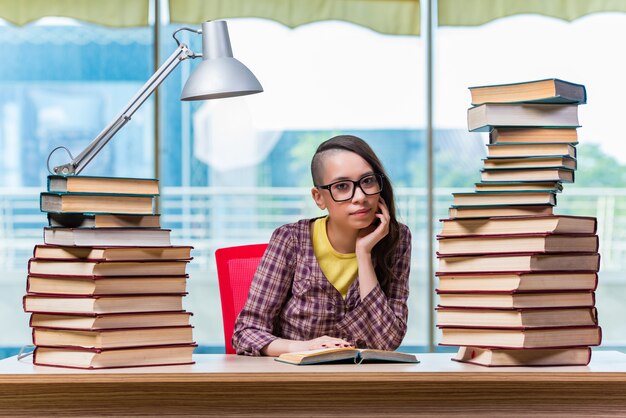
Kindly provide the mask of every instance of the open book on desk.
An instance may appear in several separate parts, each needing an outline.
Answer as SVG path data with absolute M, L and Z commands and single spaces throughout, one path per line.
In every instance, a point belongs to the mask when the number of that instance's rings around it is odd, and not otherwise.
M 274 360 L 281 362 L 298 365 L 308 365 L 344 361 L 351 361 L 357 364 L 364 362 L 389 362 L 412 363 L 419 363 L 415 355 L 401 352 L 370 349 L 344 348 L 326 348 L 299 352 L 283 353 Z

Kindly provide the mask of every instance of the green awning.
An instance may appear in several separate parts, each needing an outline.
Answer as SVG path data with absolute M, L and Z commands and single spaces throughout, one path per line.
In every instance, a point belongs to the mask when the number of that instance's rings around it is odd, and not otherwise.
M 199 24 L 207 20 L 242 17 L 256 17 L 274 20 L 290 27 L 323 20 L 341 20 L 364 26 L 381 33 L 401 35 L 420 35 L 420 0 L 169 0 L 170 18 L 173 23 Z M 438 0 L 438 22 L 440 26 L 474 26 L 483 24 L 499 18 L 519 14 L 538 14 L 570 21 L 592 13 L 603 12 L 626 12 L 626 0 Z M 68 17 L 92 23 L 115 27 L 148 26 L 149 0 L 0 0 L 0 18 L 16 25 L 23 25 L 46 16 Z
M 371 29 L 381 33 L 400 35 L 420 35 L 420 0 L 225 0 L 169 0 L 171 23 L 197 24 L 210 20 L 243 17 L 256 17 L 274 20 L 292 28 L 303 24 L 325 20 L 339 20 L 354 23 Z
M 557 18 L 568 21 L 572 21 L 588 14 L 600 12 L 626 12 L 626 1 L 621 0 L 498 0 L 438 0 L 438 20 L 439 26 L 477 26 L 499 18 L 519 14 L 537 14 Z
M 0 0 L 0 18 L 16 25 L 24 25 L 44 17 L 54 16 L 61 17 L 69 17 L 83 21 L 107 26 L 120 27 L 148 26 L 149 0 Z

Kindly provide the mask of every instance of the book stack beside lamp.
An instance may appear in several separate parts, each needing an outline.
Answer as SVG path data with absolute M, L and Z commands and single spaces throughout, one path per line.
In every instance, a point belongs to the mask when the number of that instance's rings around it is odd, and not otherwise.
M 585 86 L 554 79 L 520 83 L 470 88 L 473 107 L 468 110 L 469 131 L 490 131 L 490 141 L 480 180 L 473 193 L 453 193 L 454 201 L 438 237 L 438 290 L 437 325 L 442 333 L 441 345 L 461 347 L 454 360 L 489 366 L 532 366 L 585 365 L 591 360 L 591 347 L 601 343 L 601 330 L 598 325 L 595 298 L 600 262 L 596 218 L 558 215 L 553 212 L 564 183 L 573 183 L 577 165 L 576 152 L 578 120 L 578 105 L 586 103 Z
M 24 299 L 24 309 L 31 314 L 30 324 L 33 330 L 34 364 L 82 368 L 96 368 L 183 364 L 192 364 L 192 354 L 195 347 L 189 313 L 182 309 L 187 280 L 186 266 L 190 262 L 192 246 L 171 246 L 170 230 L 161 228 L 159 215 L 154 212 L 154 200 L 159 193 L 157 179 L 150 179 L 50 175 L 48 179 L 48 190 L 41 194 L 41 211 L 47 212 L 49 224 L 44 230 L 44 243 L 36 246 L 28 266 L 27 293 Z
M 158 179 L 148 179 L 78 176 L 82 171 L 131 118 L 147 99 L 181 62 L 201 58 L 201 62 L 191 73 L 182 90 L 181 100 L 189 101 L 219 99 L 261 93 L 263 88 L 252 72 L 234 57 L 226 21 L 204 21 L 201 29 L 179 28 L 173 34 L 177 47 L 113 120 L 74 158 L 66 147 L 58 146 L 48 156 L 48 190 L 41 194 L 41 211 L 47 212 L 49 225 L 44 231 L 44 244 L 35 246 L 33 258 L 29 262 L 27 294 L 24 298 L 24 310 L 31 313 L 35 364 L 92 369 L 114 367 L 191 364 L 195 344 L 189 319 L 191 314 L 183 309 L 183 298 L 186 294 L 186 267 L 191 258 L 192 246 L 171 246 L 170 230 L 160 228 L 160 217 L 155 211 L 155 198 L 159 195 Z M 195 52 L 175 37 L 180 31 L 188 31 L 202 36 L 202 52 Z M 54 152 L 62 149 L 68 152 L 71 162 L 49 169 L 50 158 Z

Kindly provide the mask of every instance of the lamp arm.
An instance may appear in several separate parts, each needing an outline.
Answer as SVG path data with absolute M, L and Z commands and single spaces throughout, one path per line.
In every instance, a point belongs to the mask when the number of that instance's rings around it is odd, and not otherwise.
M 164 62 L 129 102 L 118 116 L 110 122 L 86 148 L 75 158 L 69 163 L 54 167 L 53 174 L 79 174 L 91 161 L 120 129 L 130 120 L 133 115 L 156 89 L 169 75 L 181 61 L 199 56 L 192 51 L 184 44 L 180 44 L 169 58 Z

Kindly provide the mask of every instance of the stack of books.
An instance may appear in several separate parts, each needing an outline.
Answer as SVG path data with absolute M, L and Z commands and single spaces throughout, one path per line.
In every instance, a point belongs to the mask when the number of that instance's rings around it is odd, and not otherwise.
M 522 83 L 470 88 L 473 106 L 468 111 L 469 131 L 490 131 L 490 140 L 480 182 L 473 193 L 453 193 L 454 203 L 438 237 L 438 290 L 437 325 L 442 331 L 441 345 L 461 347 L 454 360 L 490 366 L 525 366 L 586 365 L 591 359 L 591 347 L 601 343 L 601 330 L 598 324 L 594 298 L 600 261 L 595 217 L 557 215 L 553 211 L 563 184 L 575 181 L 578 105 L 587 102 L 584 86 L 553 79 Z
M 179 364 L 191 364 L 194 344 L 189 313 L 183 309 L 183 298 L 186 294 L 186 267 L 191 258 L 191 246 L 171 246 L 170 230 L 160 228 L 160 216 L 154 212 L 154 201 L 158 194 L 158 179 L 146 179 L 52 175 L 48 177 L 48 190 L 40 196 L 41 211 L 47 212 L 49 226 L 44 229 L 44 244 L 36 245 L 28 266 L 27 293 L 24 297 L 24 311 L 31 313 L 30 323 L 35 347 L 33 364 L 88 369 Z

